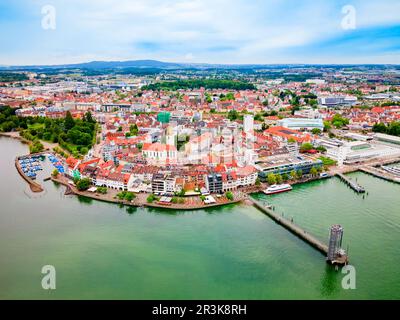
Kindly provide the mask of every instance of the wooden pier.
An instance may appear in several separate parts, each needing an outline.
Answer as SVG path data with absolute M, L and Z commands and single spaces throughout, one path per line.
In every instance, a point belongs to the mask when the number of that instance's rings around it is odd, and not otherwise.
M 281 216 L 272 210 L 268 205 L 249 197 L 249 199 L 255 207 L 266 214 L 270 217 L 275 221 L 300 238 L 312 246 L 325 255 L 327 255 L 328 251 L 328 246 L 322 242 L 300 227 L 295 225 L 293 222 Z
M 365 189 L 356 182 L 351 179 L 350 179 L 343 174 L 341 173 L 336 173 L 336 177 L 337 176 L 343 181 L 352 189 L 356 192 L 359 193 L 364 193 L 366 192 Z

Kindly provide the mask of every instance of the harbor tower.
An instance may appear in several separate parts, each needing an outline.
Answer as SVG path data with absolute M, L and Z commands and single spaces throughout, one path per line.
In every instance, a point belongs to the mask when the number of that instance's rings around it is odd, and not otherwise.
M 328 248 L 327 261 L 331 262 L 333 264 L 338 264 L 336 263 L 342 264 L 347 262 L 347 257 L 346 253 L 342 248 L 343 231 L 343 227 L 340 225 L 333 225 L 330 229 L 329 247 Z

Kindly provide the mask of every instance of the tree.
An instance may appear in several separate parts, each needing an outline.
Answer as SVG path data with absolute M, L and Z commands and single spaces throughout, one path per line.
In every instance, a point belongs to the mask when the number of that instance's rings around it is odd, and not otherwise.
M 312 128 L 312 132 L 314 135 L 318 135 L 321 134 L 321 130 L 318 128 L 314 128 L 313 130 Z
M 176 194 L 180 197 L 184 197 L 186 193 L 184 189 L 181 190 L 181 191 Z
M 282 176 L 280 174 L 276 174 L 275 176 L 276 178 L 276 182 L 277 184 L 281 184 L 283 180 Z
M 173 204 L 177 204 L 178 202 L 178 197 L 172 197 L 171 201 Z
M 67 111 L 66 116 L 64 120 L 64 124 L 65 128 L 67 131 L 71 129 L 75 126 L 75 122 L 70 112 L 71 111 Z
M 324 153 L 328 150 L 323 146 L 319 146 L 315 149 L 322 153 Z
M 29 147 L 30 151 L 30 153 L 33 153 L 31 154 L 42 152 L 44 149 L 44 147 L 42 143 L 38 140 L 34 141 Z
M 237 111 L 235 110 L 230 110 L 228 113 L 228 119 L 232 121 L 236 120 L 237 118 L 238 120 L 239 115 Z
M 136 196 L 135 197 L 134 193 L 130 192 L 126 192 L 124 199 L 129 202 L 131 202 Z
M 80 191 L 85 191 L 89 189 L 90 185 L 90 179 L 88 178 L 83 178 L 85 179 L 80 179 L 76 184 L 77 189 Z
M 296 174 L 298 179 L 301 179 L 303 175 L 303 171 L 300 169 L 301 170 L 297 170 Z
M 289 180 L 289 175 L 286 173 L 285 172 L 282 176 L 283 181 L 285 181 L 285 182 Z
M 372 130 L 373 132 L 382 133 L 387 133 L 387 128 L 385 124 L 383 123 L 376 123 L 375 125 L 374 123 Z
M 324 121 L 324 131 L 327 132 L 330 130 L 331 130 L 332 127 L 329 121 Z
M 261 181 L 260 178 L 257 177 L 255 184 L 256 186 L 260 186 L 261 185 Z
M 290 175 L 292 179 L 296 179 L 297 178 L 297 174 L 295 170 L 292 170 L 290 173 Z
M 310 174 L 313 176 L 317 176 L 318 174 L 318 170 L 314 167 L 312 167 L 310 171 Z
M 107 194 L 107 190 L 108 191 L 107 187 L 97 187 L 97 188 L 96 192 L 102 194 Z
M 268 184 L 272 185 L 276 184 L 277 180 L 276 182 L 276 177 L 273 173 L 269 173 L 271 174 L 268 174 L 267 179 Z
M 335 114 L 332 119 L 331 123 L 337 128 L 341 128 L 349 124 L 349 120 L 343 117 L 339 114 Z
M 85 113 L 85 119 L 84 117 L 85 121 L 86 121 L 90 123 L 94 123 L 95 122 L 90 111 L 89 111 Z
M 130 135 L 133 136 L 137 136 L 139 131 L 137 124 L 134 124 L 130 126 Z
M 234 200 L 234 196 L 232 192 L 228 191 L 228 193 L 227 191 L 225 195 L 226 197 L 229 201 L 233 201 Z
M 313 149 L 314 148 L 312 144 L 310 143 L 305 143 L 301 145 L 300 150 L 301 152 L 305 152 Z
M 264 119 L 263 114 L 261 113 L 257 113 L 254 118 L 255 121 L 263 121 Z
M 58 174 L 59 176 L 59 171 L 56 169 L 54 169 L 52 173 L 52 176 L 55 178 L 57 178 Z
M 150 194 L 147 198 L 146 200 L 148 203 L 152 203 L 157 200 L 157 198 L 154 194 Z

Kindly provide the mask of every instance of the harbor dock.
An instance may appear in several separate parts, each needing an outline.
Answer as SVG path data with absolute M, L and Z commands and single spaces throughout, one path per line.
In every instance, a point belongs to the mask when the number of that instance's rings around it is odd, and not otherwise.
M 268 205 L 249 197 L 249 199 L 255 207 L 266 214 L 270 217 L 275 221 L 300 238 L 311 245 L 322 253 L 327 255 L 328 251 L 328 246 L 322 242 L 300 227 L 296 225 L 291 221 L 283 217 L 277 213 L 273 211 L 271 207 Z
M 249 196 L 249 201 L 257 208 L 261 211 L 266 214 L 276 222 L 281 225 L 289 231 L 319 251 L 327 257 L 327 262 L 336 265 L 346 265 L 348 262 L 348 257 L 346 254 L 342 255 L 335 254 L 333 255 L 328 246 L 320 240 L 315 237 L 302 228 L 294 224 L 291 220 L 287 219 L 275 212 L 271 206 L 262 202 L 256 200 L 250 197 Z M 331 254 L 335 258 L 330 258 Z
M 376 177 L 387 181 L 396 183 L 400 183 L 400 178 L 393 175 L 388 172 L 384 171 L 381 169 L 374 167 L 369 166 L 365 166 L 358 169 L 362 172 L 372 175 Z
M 344 175 L 345 174 L 340 173 L 336 173 L 336 177 L 337 176 L 344 182 L 352 189 L 356 192 L 359 193 L 364 193 L 366 192 L 365 189 L 356 182 L 349 178 Z

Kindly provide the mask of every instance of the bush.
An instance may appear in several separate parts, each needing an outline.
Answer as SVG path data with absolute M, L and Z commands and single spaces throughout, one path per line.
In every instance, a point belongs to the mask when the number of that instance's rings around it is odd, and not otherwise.
M 130 202 L 137 196 L 133 193 L 128 191 L 123 191 L 119 193 L 118 192 L 117 196 L 120 200 L 124 200 Z
M 55 179 L 59 174 L 59 171 L 56 169 L 54 169 L 52 173 L 52 175 Z
M 232 192 L 228 191 L 225 195 L 226 197 L 229 201 L 233 201 L 234 200 L 234 196 Z
M 147 202 L 150 203 L 151 203 L 158 200 L 158 199 L 154 194 L 150 194 L 147 198 Z
M 312 144 L 310 143 L 305 143 L 301 145 L 300 150 L 302 152 L 308 151 L 313 149 L 314 148 Z
M 173 204 L 177 204 L 179 199 L 177 198 L 179 197 L 173 197 L 171 200 L 171 201 Z
M 102 194 L 107 194 L 108 189 L 105 187 L 97 187 L 97 188 L 96 192 Z
M 277 181 L 276 176 L 272 173 L 270 174 L 268 174 L 267 179 L 267 181 L 269 185 L 273 185 L 276 184 Z
M 31 154 L 40 152 L 44 150 L 44 147 L 42 143 L 39 143 L 41 142 L 37 140 L 35 141 L 29 146 L 30 152 Z

